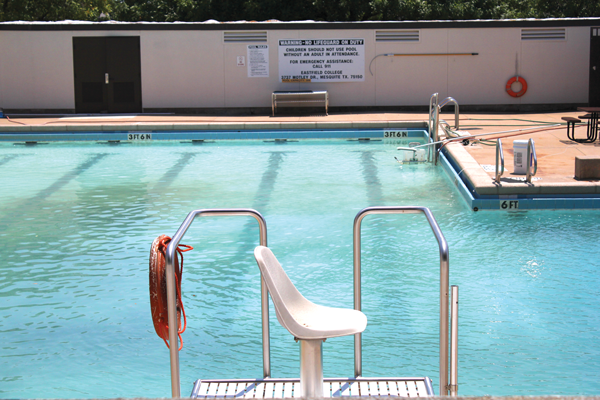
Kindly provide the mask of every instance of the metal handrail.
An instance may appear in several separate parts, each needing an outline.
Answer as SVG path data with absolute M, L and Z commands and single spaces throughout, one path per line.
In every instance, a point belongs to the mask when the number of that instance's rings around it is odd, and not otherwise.
M 437 107 L 438 103 L 439 93 L 435 93 L 431 95 L 429 105 L 429 119 L 428 124 L 430 131 L 430 136 L 433 133 L 432 124 L 435 120 L 434 115 L 434 107 Z
M 429 118 L 428 122 L 429 132 L 429 136 L 434 143 L 438 141 L 439 112 L 438 106 L 439 98 L 439 93 L 435 93 L 430 96 L 429 111 Z M 428 158 L 428 162 L 432 162 L 432 161 L 435 156 L 435 146 L 429 146 Z
M 528 142 L 527 153 L 527 160 L 526 177 L 526 181 L 531 184 L 532 178 L 537 172 L 537 158 L 534 141 L 531 137 Z M 533 158 L 533 164 L 534 169 L 533 172 L 531 171 L 532 163 L 532 156 Z
M 371 214 L 383 214 L 424 213 L 437 240 L 440 254 L 440 338 L 439 353 L 440 395 L 447 395 L 449 390 L 448 379 L 449 356 L 448 352 L 449 332 L 449 317 L 448 313 L 449 303 L 449 251 L 447 243 L 437 223 L 430 210 L 426 207 L 408 206 L 394 206 L 388 207 L 383 206 L 379 207 L 369 207 L 362 210 L 356 215 L 354 222 L 353 238 L 354 254 L 353 258 L 354 264 L 354 309 L 361 311 L 361 223 L 364 217 Z M 354 348 L 355 352 L 355 376 L 362 376 L 362 334 L 355 334 Z M 457 364 L 457 360 L 452 360 L 451 364 Z M 458 354 L 453 351 L 453 355 Z
M 439 93 L 435 93 L 430 96 L 429 113 L 429 122 L 430 136 L 433 142 L 437 141 L 437 128 L 439 124 L 439 116 L 438 114 L 439 110 L 438 106 L 439 102 Z
M 455 107 L 455 129 L 459 130 L 459 106 L 457 102 L 454 98 L 450 97 L 448 97 L 442 101 L 438 106 L 440 111 L 445 105 L 449 103 L 453 103 Z
M 180 390 L 180 382 L 178 342 L 177 330 L 178 326 L 176 308 L 176 295 L 174 263 L 176 249 L 187 230 L 197 216 L 231 216 L 235 215 L 252 216 L 257 220 L 259 227 L 260 245 L 267 246 L 267 233 L 266 222 L 261 214 L 257 210 L 240 208 L 242 209 L 201 209 L 190 212 L 168 244 L 166 253 L 167 302 L 169 337 L 172 397 L 177 398 L 181 397 Z M 263 353 L 263 367 L 264 377 L 270 377 L 270 346 L 268 292 L 265 282 L 261 278 L 261 302 Z
M 497 139 L 496 150 L 495 173 L 495 181 L 500 184 L 500 179 L 503 174 L 505 170 L 504 163 L 504 157 L 502 143 L 500 138 Z
M 450 103 L 454 104 L 455 108 L 455 126 L 454 128 L 458 130 L 460 128 L 459 121 L 459 107 L 458 103 L 454 98 L 450 97 L 445 98 L 440 104 L 439 99 L 439 93 L 435 93 L 430 96 L 429 115 L 429 120 L 428 120 L 431 138 L 434 143 L 438 142 L 439 125 L 440 123 L 439 114 L 444 106 Z M 431 158 L 437 165 L 438 149 L 439 145 L 431 146 L 430 156 L 428 161 L 432 161 Z M 431 155 L 431 151 L 433 151 L 433 155 Z

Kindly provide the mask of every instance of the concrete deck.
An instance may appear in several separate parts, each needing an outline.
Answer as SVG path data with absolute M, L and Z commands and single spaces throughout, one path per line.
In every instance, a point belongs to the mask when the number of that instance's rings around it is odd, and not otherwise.
M 600 141 L 588 144 L 575 143 L 567 139 L 563 116 L 577 117 L 583 113 L 575 111 L 557 113 L 511 114 L 464 113 L 460 115 L 460 133 L 473 135 L 521 129 L 550 124 L 563 124 L 559 128 L 536 133 L 526 133 L 519 136 L 503 139 L 505 159 L 505 172 L 499 185 L 494 182 L 494 173 L 488 166 L 495 165 L 495 147 L 485 145 L 477 141 L 471 142 L 467 147 L 457 142 L 446 146 L 461 170 L 461 177 L 466 178 L 478 196 L 494 196 L 552 194 L 568 195 L 573 194 L 593 195 L 600 194 L 600 180 L 578 180 L 574 178 L 576 156 L 600 156 Z M 115 115 L 48 117 L 20 117 L 0 118 L 0 140 L 2 134 L 26 134 L 30 132 L 95 132 L 138 131 L 280 129 L 335 129 L 421 127 L 429 118 L 425 113 L 369 113 L 302 116 L 187 116 L 165 115 Z M 538 169 L 533 183 L 523 182 L 523 175 L 514 175 L 512 140 L 525 140 L 534 138 L 538 161 Z M 443 113 L 440 117 L 453 125 L 454 113 Z M 586 129 L 583 125 L 576 129 L 576 137 L 584 137 Z

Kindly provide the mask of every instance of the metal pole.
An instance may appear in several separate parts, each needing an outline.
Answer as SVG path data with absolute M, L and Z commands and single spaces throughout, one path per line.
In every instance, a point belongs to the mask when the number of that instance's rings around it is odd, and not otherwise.
M 197 216 L 229 216 L 238 215 L 251 216 L 255 218 L 259 224 L 260 245 L 267 247 L 267 235 L 266 222 L 262 216 L 258 211 L 251 209 L 203 209 L 190 212 L 173 237 L 167 247 L 166 254 L 167 301 L 169 333 L 172 398 L 177 398 L 181 397 L 180 390 L 180 379 L 178 347 L 178 335 L 177 337 L 178 325 L 176 315 L 176 291 L 174 275 L 174 262 L 176 249 L 187 230 Z M 270 376 L 270 350 L 268 304 L 268 292 L 263 278 L 261 280 L 262 331 L 263 341 L 263 369 L 265 377 Z
M 458 386 L 457 380 L 458 362 L 458 286 L 452 284 L 451 289 L 451 333 L 450 356 L 450 396 L 455 397 L 457 396 Z
M 322 339 L 314 340 L 300 340 L 300 394 L 303 399 L 320 399 L 324 397 L 323 388 L 323 382 Z
M 499 138 L 497 139 L 496 150 L 495 175 L 495 179 L 497 183 L 500 183 L 500 179 L 504 172 L 504 157 L 501 139 Z
M 532 178 L 537 172 L 537 157 L 535 149 L 535 145 L 533 140 L 531 137 L 528 142 L 527 153 L 526 181 L 530 184 L 532 182 Z M 532 159 L 533 157 L 534 169 L 533 173 L 531 170 Z
M 437 240 L 440 254 L 440 339 L 439 350 L 440 396 L 448 395 L 448 369 L 449 357 L 448 353 L 449 335 L 449 252 L 447 243 L 437 223 L 430 210 L 426 207 L 408 206 L 397 206 L 383 207 L 369 207 L 362 210 L 355 216 L 353 233 L 354 261 L 354 299 L 355 309 L 361 311 L 361 286 L 360 278 L 361 262 L 361 222 L 366 215 L 375 214 L 424 213 Z M 355 376 L 362 376 L 361 334 L 355 334 Z
M 429 136 L 432 142 L 435 142 L 433 134 L 435 122 L 434 109 L 437 111 L 439 94 L 435 93 L 430 96 L 428 126 L 429 130 Z M 430 146 L 428 154 L 428 162 L 432 162 L 434 156 L 435 150 L 435 146 Z

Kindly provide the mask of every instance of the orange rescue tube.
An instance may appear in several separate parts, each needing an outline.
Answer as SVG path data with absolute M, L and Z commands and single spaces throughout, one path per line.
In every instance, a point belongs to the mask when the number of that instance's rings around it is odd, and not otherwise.
M 517 76 L 513 76 L 515 77 L 510 78 L 507 83 L 506 86 L 506 90 L 509 95 L 513 97 L 520 97 L 524 95 L 526 93 L 527 89 L 527 83 L 525 79 L 521 77 Z M 522 86 L 521 90 L 518 92 L 514 92 L 512 89 L 512 84 L 515 82 L 519 82 L 523 85 Z
M 171 238 L 165 235 L 161 235 L 153 241 L 150 252 L 149 271 L 149 285 L 151 312 L 156 334 L 163 339 L 169 348 L 168 337 L 167 285 L 166 278 L 166 250 Z M 176 251 L 174 263 L 176 287 L 176 301 L 178 328 L 178 334 L 181 345 L 178 350 L 181 350 L 183 346 L 181 335 L 185 330 L 186 326 L 186 320 L 185 313 L 181 297 L 181 282 L 183 266 L 183 252 L 192 250 L 192 246 L 179 245 Z M 181 317 L 183 313 L 183 328 L 181 324 Z M 179 257 L 181 257 L 181 269 L 180 266 Z

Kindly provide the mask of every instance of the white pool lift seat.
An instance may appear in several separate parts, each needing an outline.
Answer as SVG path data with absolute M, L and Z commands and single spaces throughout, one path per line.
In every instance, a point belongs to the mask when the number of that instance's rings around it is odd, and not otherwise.
M 270 249 L 263 246 L 258 246 L 254 253 L 257 263 L 262 273 L 275 307 L 277 317 L 282 326 L 286 328 L 294 337 L 300 340 L 317 340 L 350 335 L 364 331 L 367 324 L 367 318 L 364 313 L 351 309 L 324 307 L 313 303 L 306 299 L 295 287 Z
M 306 299 L 295 287 L 270 249 L 259 245 L 254 252 L 255 258 L 260 269 L 275 307 L 277 318 L 281 324 L 300 342 L 300 384 L 302 397 L 323 397 L 322 343 L 325 339 L 356 334 L 363 332 L 367 324 L 367 318 L 364 313 L 351 309 L 334 308 L 317 305 Z

